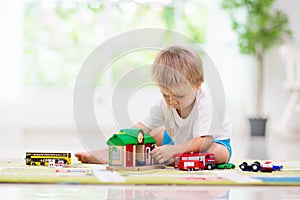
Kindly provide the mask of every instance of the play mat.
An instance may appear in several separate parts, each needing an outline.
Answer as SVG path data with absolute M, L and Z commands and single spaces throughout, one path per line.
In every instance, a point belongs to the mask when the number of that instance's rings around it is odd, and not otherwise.
M 265 172 L 251 172 L 243 171 L 237 166 L 243 162 L 232 162 L 236 165 L 236 169 L 220 169 L 197 171 L 185 171 L 177 170 L 172 167 L 167 167 L 163 169 L 157 169 L 138 171 L 121 171 L 107 170 L 105 165 L 73 163 L 70 167 L 62 168 L 51 168 L 43 166 L 29 166 L 22 162 L 0 162 L 0 183 L 43 183 L 52 184 L 56 183 L 75 184 L 108 184 L 143 185 L 147 184 L 158 185 L 232 185 L 283 185 L 300 186 L 300 161 L 273 161 L 273 163 L 283 165 L 283 171 Z

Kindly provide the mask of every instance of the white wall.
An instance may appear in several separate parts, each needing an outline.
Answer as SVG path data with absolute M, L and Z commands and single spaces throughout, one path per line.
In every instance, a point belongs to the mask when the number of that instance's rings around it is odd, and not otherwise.
M 41 151 L 42 150 L 56 151 L 65 150 L 73 151 L 84 150 L 77 135 L 73 118 L 72 101 L 72 90 L 57 89 L 35 90 L 22 87 L 22 74 L 23 70 L 22 59 L 22 7 L 17 0 L 10 1 L 0 1 L 0 24 L 1 28 L 0 47 L 0 132 L 1 139 L 0 144 L 1 158 L 5 157 L 14 158 L 24 158 L 24 151 L 31 150 Z M 248 129 L 247 116 L 251 113 L 252 107 L 252 66 L 253 62 L 247 57 L 239 55 L 236 46 L 235 37 L 230 28 L 228 19 L 224 13 L 219 8 L 215 6 L 214 18 L 211 19 L 208 37 L 209 43 L 207 50 L 219 70 L 222 79 L 224 83 L 228 107 L 232 118 L 235 135 L 248 136 Z M 285 105 L 288 95 L 282 88 L 283 74 L 284 67 L 279 55 L 277 47 L 268 53 L 266 63 L 266 94 L 265 99 L 266 111 L 270 116 L 270 120 L 269 127 L 279 122 L 283 107 Z M 299 45 L 300 43 L 300 28 L 299 24 L 300 14 L 297 9 L 300 7 L 300 1 L 296 0 L 277 0 L 276 6 L 281 8 L 288 13 L 291 23 L 291 27 L 294 33 L 294 42 Z M 113 120 L 110 117 L 109 109 L 105 104 L 101 105 L 95 109 L 104 113 L 100 117 L 105 123 L 105 129 L 109 131 L 115 129 Z M 130 108 L 137 107 L 136 113 L 130 112 L 131 119 L 136 120 L 135 115 L 141 116 L 145 110 L 141 109 L 143 105 L 130 102 Z M 140 95 L 132 99 L 139 100 Z M 66 143 L 72 147 L 66 147 Z M 150 105 L 148 101 L 145 105 Z
M 266 77 L 265 84 L 265 111 L 269 114 L 270 118 L 269 125 L 269 134 L 273 135 L 277 133 L 284 136 L 288 134 L 288 130 L 280 130 L 280 125 L 279 125 L 283 112 L 288 101 L 290 96 L 290 93 L 283 89 L 283 82 L 285 79 L 285 63 L 282 58 L 279 51 L 280 46 L 279 46 L 269 51 L 266 56 L 265 63 L 266 67 L 265 72 Z M 300 51 L 300 25 L 299 21 L 300 15 L 299 11 L 300 5 L 300 1 L 296 0 L 277 0 L 275 4 L 276 8 L 281 10 L 287 14 L 289 18 L 290 27 L 293 33 L 293 39 L 288 43 L 295 45 Z M 292 115 L 290 126 L 296 122 L 299 126 L 294 127 L 292 131 L 295 134 L 299 135 L 300 131 L 299 121 L 300 119 L 300 115 Z
M 253 112 L 253 86 L 254 61 L 251 57 L 238 54 L 236 35 L 232 32 L 229 18 L 227 13 L 211 2 L 212 8 L 214 11 L 210 20 L 208 34 L 209 45 L 208 46 L 208 52 L 218 68 L 223 81 L 227 98 L 228 107 L 230 112 L 233 123 L 234 134 L 238 134 L 242 137 L 249 135 L 249 127 L 247 119 Z M 280 45 L 268 51 L 265 60 L 265 67 L 264 107 L 264 111 L 268 118 L 267 134 L 272 135 L 277 134 L 282 114 L 290 94 L 283 90 L 282 84 L 285 78 L 285 64 L 280 56 L 279 51 Z M 289 41 L 300 48 L 300 28 L 299 19 L 300 15 L 299 11 L 300 5 L 300 1 L 296 0 L 276 0 L 275 7 L 283 11 L 288 15 L 290 22 L 290 26 L 294 35 L 293 40 Z M 294 120 L 299 120 L 296 115 Z
M 288 15 L 291 29 L 292 29 L 294 38 L 293 43 L 295 43 L 299 48 L 300 46 L 300 30 L 299 17 L 300 13 L 299 12 L 300 2 L 297 0 L 276 0 L 275 7 L 283 11 Z

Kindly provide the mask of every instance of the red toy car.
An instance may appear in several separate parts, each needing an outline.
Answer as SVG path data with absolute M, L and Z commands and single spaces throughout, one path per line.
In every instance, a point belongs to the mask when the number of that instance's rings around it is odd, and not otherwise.
M 261 166 L 261 169 L 259 169 L 263 172 L 272 172 L 273 170 L 273 166 L 272 162 L 268 161 L 264 162 Z
M 214 154 L 206 153 L 194 153 L 190 152 L 192 153 L 176 154 L 174 156 L 174 160 L 175 160 L 174 164 L 174 168 L 177 169 L 191 171 L 198 170 L 202 170 L 206 169 L 210 170 L 215 168 L 216 165 L 215 158 Z
M 276 171 L 280 171 L 284 168 L 283 167 L 282 165 L 274 165 L 271 161 L 267 161 L 261 165 L 261 169 L 259 169 L 263 172 L 269 172 Z

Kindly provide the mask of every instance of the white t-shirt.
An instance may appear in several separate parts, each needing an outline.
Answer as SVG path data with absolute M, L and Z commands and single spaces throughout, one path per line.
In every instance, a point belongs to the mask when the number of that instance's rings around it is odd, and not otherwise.
M 153 106 L 147 116 L 142 122 L 147 128 L 153 129 L 159 127 L 164 126 L 169 134 L 173 139 L 175 143 L 181 143 L 192 139 L 196 137 L 208 135 L 212 135 L 214 139 L 222 140 L 223 139 L 229 139 L 232 133 L 232 125 L 230 121 L 229 116 L 225 111 L 225 108 L 222 112 L 222 109 L 214 112 L 214 107 L 211 96 L 208 90 L 204 87 L 202 87 L 197 94 L 195 103 L 193 108 L 191 112 L 187 118 L 183 119 L 179 116 L 176 110 L 172 107 L 168 107 L 164 101 L 165 100 L 160 100 L 157 104 Z

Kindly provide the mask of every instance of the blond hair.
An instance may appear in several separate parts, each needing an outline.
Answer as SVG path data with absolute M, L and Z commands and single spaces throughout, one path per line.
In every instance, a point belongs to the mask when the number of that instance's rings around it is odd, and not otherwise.
M 199 55 L 195 51 L 179 46 L 171 46 L 166 48 L 159 52 L 152 66 L 152 76 L 155 83 L 161 87 L 167 88 L 171 89 L 182 85 L 188 83 L 191 87 L 195 87 L 198 84 L 203 82 L 204 80 L 203 72 L 202 61 Z

